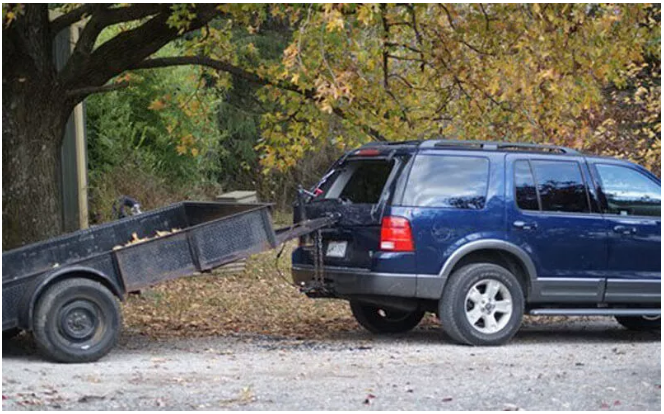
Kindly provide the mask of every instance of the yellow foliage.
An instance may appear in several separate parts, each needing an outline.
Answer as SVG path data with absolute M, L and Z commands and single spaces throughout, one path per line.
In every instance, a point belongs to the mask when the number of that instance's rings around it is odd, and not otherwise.
M 156 100 L 152 101 L 148 107 L 148 109 L 153 110 L 161 110 L 166 106 L 164 102 L 160 99 L 154 99 Z

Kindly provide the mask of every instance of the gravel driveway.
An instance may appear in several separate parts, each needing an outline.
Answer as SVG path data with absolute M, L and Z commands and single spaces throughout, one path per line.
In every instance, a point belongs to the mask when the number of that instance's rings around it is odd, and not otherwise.
M 527 322 L 509 345 L 495 348 L 476 348 L 454 345 L 438 330 L 421 328 L 400 337 L 378 338 L 362 331 L 330 334 L 329 338 L 313 341 L 249 335 L 181 340 L 155 341 L 136 336 L 125 336 L 116 350 L 98 363 L 74 365 L 53 364 L 40 359 L 31 340 L 25 337 L 3 342 L 3 409 L 55 409 L 78 410 L 114 409 L 293 410 L 386 410 L 602 410 L 661 410 L 661 342 L 659 333 L 635 333 L 624 330 L 607 317 L 542 324 L 536 321 Z

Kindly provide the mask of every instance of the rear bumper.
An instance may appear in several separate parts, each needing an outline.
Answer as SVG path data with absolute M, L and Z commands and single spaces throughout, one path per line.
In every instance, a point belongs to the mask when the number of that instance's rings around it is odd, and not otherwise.
M 414 274 L 392 273 L 383 273 L 371 272 L 365 269 L 325 266 L 323 273 L 324 287 L 334 297 L 341 297 L 351 295 L 375 295 L 414 298 L 425 298 L 429 299 L 440 298 L 444 282 L 441 277 L 421 276 Z M 311 287 L 315 286 L 315 274 L 313 266 L 305 265 L 293 265 L 292 270 L 293 281 L 306 290 Z

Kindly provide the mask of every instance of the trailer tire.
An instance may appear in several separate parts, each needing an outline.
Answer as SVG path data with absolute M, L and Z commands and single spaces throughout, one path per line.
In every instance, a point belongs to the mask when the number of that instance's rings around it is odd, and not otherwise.
M 116 298 L 109 289 L 97 282 L 82 278 L 72 278 L 57 283 L 49 287 L 40 297 L 36 305 L 33 320 L 34 336 L 38 347 L 45 356 L 58 362 L 75 363 L 95 361 L 104 356 L 114 347 L 117 342 L 122 324 L 121 312 Z

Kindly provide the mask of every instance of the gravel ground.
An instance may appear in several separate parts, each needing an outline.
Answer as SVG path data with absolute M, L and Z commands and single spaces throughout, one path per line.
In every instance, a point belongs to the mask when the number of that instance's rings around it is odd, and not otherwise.
M 135 409 L 166 410 L 377 410 L 661 410 L 661 333 L 637 333 L 626 331 L 608 317 L 554 322 L 545 326 L 536 321 L 525 325 L 509 345 L 492 348 L 477 348 L 455 345 L 438 330 L 421 328 L 400 337 L 378 338 L 359 330 L 345 333 L 331 333 L 327 339 L 315 340 L 244 335 L 180 340 L 153 341 L 143 337 L 126 335 L 112 353 L 97 363 L 70 365 L 48 363 L 39 357 L 30 338 L 25 336 L 3 343 L 2 376 L 3 410 L 57 409 L 72 410 L 114 410 Z

